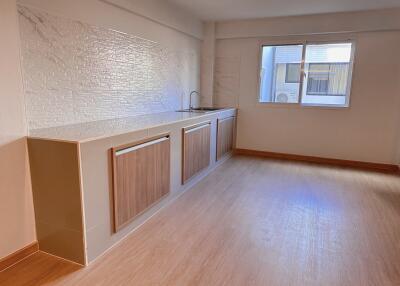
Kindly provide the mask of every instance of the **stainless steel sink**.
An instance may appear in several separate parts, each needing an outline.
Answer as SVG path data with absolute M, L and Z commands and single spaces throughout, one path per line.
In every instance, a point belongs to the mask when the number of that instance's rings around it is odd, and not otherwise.
M 198 108 L 193 108 L 189 109 L 177 110 L 177 112 L 189 112 L 200 113 L 204 113 L 208 112 L 217 111 L 223 109 L 223 108 L 206 107 L 200 107 Z
M 201 113 L 206 113 L 206 111 L 199 110 L 189 109 L 183 109 L 181 110 L 176 110 L 176 112 L 186 112 Z
M 223 109 L 223 108 L 207 107 L 201 107 L 197 108 L 192 108 L 193 110 L 208 111 L 217 111 Z

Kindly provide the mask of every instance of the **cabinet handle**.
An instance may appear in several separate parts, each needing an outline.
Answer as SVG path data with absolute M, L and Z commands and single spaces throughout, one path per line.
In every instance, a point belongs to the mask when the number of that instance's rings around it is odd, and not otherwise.
M 143 143 L 135 146 L 129 147 L 125 149 L 119 150 L 115 152 L 115 156 L 118 156 L 135 151 L 142 148 L 153 145 L 159 143 L 169 140 L 169 137 L 167 136 L 165 137 L 159 138 L 159 139 Z
M 187 134 L 201 129 L 206 127 L 210 126 L 210 123 L 208 123 L 194 128 L 188 129 L 190 130 L 185 130 L 184 133 Z

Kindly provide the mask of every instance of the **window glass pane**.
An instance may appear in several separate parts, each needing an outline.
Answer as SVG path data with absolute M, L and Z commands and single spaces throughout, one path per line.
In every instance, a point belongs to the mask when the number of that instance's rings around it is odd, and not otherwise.
M 309 64 L 308 80 L 307 85 L 307 94 L 312 95 L 327 95 L 328 91 L 329 73 L 329 64 Z
M 326 105 L 347 106 L 351 81 L 349 74 L 352 67 L 352 43 L 336 43 L 334 44 L 323 44 L 307 45 L 306 47 L 304 71 L 305 75 L 302 93 L 302 104 L 321 105 Z
M 296 64 L 291 63 L 286 65 L 286 78 L 285 82 L 288 83 L 299 83 L 300 81 L 301 65 L 300 63 Z
M 264 46 L 262 50 L 262 55 L 260 87 L 260 102 L 292 103 L 299 103 L 300 79 L 300 72 L 302 57 L 303 45 L 286 45 L 284 46 Z

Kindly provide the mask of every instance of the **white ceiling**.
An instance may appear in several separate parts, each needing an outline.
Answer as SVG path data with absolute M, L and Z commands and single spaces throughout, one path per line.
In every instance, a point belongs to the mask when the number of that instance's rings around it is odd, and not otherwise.
M 356 11 L 396 7 L 400 7 L 400 0 L 167 0 L 170 2 L 179 6 L 203 20 L 219 20 L 242 19 L 259 18 L 281 16 L 303 15 L 336 12 Z

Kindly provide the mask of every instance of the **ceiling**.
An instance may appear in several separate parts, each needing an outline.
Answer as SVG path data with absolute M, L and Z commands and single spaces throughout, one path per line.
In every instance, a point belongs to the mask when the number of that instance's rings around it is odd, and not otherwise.
M 335 12 L 356 11 L 376 9 L 387 8 L 400 7 L 400 0 L 167 0 L 170 2 L 179 6 L 203 20 L 215 20 L 217 21 L 235 19 L 245 19 L 284 16 L 303 15 Z

